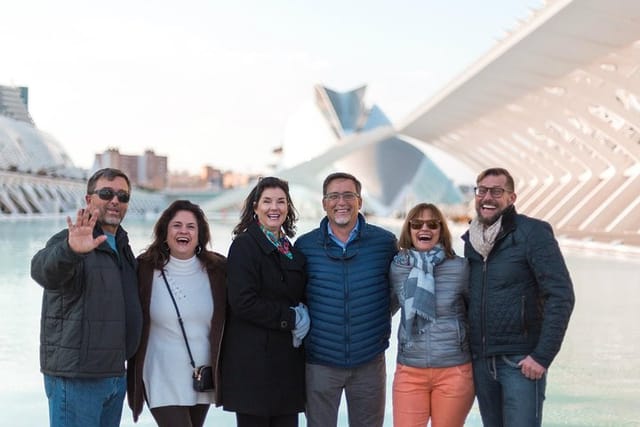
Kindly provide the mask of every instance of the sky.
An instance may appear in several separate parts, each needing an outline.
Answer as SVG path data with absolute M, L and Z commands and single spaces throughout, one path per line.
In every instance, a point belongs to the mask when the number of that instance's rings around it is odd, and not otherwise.
M 281 145 L 285 126 L 298 109 L 312 98 L 314 84 L 322 84 L 336 91 L 346 91 L 367 84 L 366 103 L 378 105 L 394 123 L 402 120 L 497 43 L 535 8 L 541 8 L 543 0 L 347 0 L 245 0 L 230 1 L 208 0 L 112 0 L 104 3 L 81 0 L 24 0 L 0 2 L 0 84 L 30 87 L 29 109 L 38 128 L 56 137 L 78 167 L 91 168 L 95 154 L 114 147 L 124 154 L 138 155 L 149 149 L 167 157 L 170 171 L 196 173 L 206 164 L 226 170 L 260 172 L 273 161 L 272 150 Z

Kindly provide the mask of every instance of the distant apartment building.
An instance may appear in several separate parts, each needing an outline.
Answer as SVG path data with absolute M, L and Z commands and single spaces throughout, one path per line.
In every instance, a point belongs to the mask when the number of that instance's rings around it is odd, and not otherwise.
M 228 171 L 223 174 L 222 181 L 222 189 L 229 189 L 238 187 L 242 187 L 248 185 L 256 176 L 251 174 L 232 172 L 233 171 Z
M 145 188 L 155 190 L 161 190 L 166 188 L 168 184 L 168 164 L 166 156 L 159 156 L 155 154 L 153 150 L 146 150 L 142 156 L 121 154 L 117 148 L 110 148 L 103 152 L 95 155 L 94 170 L 106 167 L 111 167 L 119 169 L 126 173 L 134 185 Z

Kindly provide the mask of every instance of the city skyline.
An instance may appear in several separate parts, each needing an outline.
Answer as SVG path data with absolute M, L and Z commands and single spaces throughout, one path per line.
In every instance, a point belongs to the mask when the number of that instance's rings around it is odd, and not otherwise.
M 57 138 L 78 167 L 90 168 L 95 154 L 114 146 L 127 153 L 141 153 L 148 148 L 169 158 L 169 170 L 196 172 L 206 163 L 224 169 L 258 171 L 271 162 L 271 150 L 280 146 L 287 121 L 313 94 L 313 85 L 320 83 L 342 92 L 364 84 L 368 86 L 367 103 L 379 105 L 393 121 L 400 120 L 495 44 L 497 40 L 527 17 L 530 8 L 540 8 L 541 1 L 494 0 L 482 3 L 455 0 L 446 6 L 435 2 L 323 2 L 233 3 L 197 1 L 155 3 L 152 10 L 145 2 L 117 2 L 90 6 L 77 0 L 64 0 L 53 5 L 41 0 L 25 0 L 0 7 L 5 22 L 0 30 L 0 38 L 13 41 L 5 48 L 0 83 L 30 87 L 30 110 L 38 128 Z

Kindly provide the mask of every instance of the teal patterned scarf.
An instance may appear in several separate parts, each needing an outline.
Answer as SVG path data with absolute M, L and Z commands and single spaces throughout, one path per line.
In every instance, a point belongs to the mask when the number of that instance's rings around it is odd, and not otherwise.
M 266 228 L 258 222 L 262 231 L 271 243 L 276 247 L 279 252 L 287 257 L 287 258 L 292 259 L 293 255 L 291 251 L 291 245 L 286 235 L 280 238 L 278 238 L 276 234 Z

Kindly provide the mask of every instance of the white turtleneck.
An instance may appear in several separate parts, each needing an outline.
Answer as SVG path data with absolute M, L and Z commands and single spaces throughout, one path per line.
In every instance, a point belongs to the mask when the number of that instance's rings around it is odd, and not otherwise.
M 201 403 L 208 404 L 214 401 L 213 392 L 199 393 L 194 390 L 192 384 L 192 368 L 182 332 L 180 328 L 176 312 L 161 274 L 159 270 L 154 270 L 150 306 L 150 331 L 143 372 L 143 378 L 150 408 L 173 405 L 189 406 Z M 193 357 L 196 366 L 211 364 L 210 343 L 209 336 L 213 311 L 213 301 L 208 275 L 196 256 L 183 260 L 171 257 L 165 268 L 165 273 L 172 292 L 184 323 L 184 327 Z

